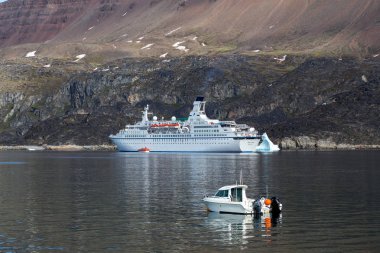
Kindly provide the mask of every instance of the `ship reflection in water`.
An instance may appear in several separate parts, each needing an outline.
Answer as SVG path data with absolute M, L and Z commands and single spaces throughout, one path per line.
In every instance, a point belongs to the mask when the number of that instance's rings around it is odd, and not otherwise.
M 282 221 L 282 214 L 280 214 L 276 217 L 272 217 L 269 215 L 259 216 L 249 215 L 227 214 L 223 214 L 215 212 L 208 212 L 206 221 L 205 221 L 211 232 L 214 232 L 223 238 L 215 238 L 222 243 L 231 244 L 237 244 L 245 245 L 249 243 L 251 238 L 258 238 L 262 237 L 266 242 L 270 242 L 270 237 L 275 236 L 278 232 L 281 227 Z

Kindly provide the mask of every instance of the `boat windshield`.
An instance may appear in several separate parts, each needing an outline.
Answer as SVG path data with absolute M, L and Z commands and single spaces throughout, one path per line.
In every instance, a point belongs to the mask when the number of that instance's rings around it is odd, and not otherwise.
M 215 195 L 215 196 L 220 197 L 228 197 L 228 190 L 219 190 Z
M 232 201 L 238 202 L 242 202 L 242 188 L 233 188 L 231 189 Z

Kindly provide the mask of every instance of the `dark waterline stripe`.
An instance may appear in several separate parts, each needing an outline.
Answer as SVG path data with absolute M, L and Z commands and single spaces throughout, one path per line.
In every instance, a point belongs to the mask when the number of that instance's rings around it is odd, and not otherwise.
M 0 162 L 0 165 L 15 165 L 24 164 L 27 162 L 15 161 L 10 161 L 8 162 Z

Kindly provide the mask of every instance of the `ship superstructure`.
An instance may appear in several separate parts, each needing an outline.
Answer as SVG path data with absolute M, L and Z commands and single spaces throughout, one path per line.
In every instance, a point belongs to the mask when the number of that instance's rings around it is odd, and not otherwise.
M 197 97 L 193 104 L 193 108 L 189 115 L 188 119 L 183 121 L 177 120 L 174 116 L 169 120 L 158 120 L 156 115 L 149 121 L 149 106 L 147 105 L 142 113 L 142 120 L 133 125 L 127 125 L 115 135 L 108 136 L 117 147 L 119 151 L 124 151 L 135 152 L 143 148 L 147 148 L 152 152 L 255 152 L 260 141 L 261 137 L 255 129 L 245 124 L 238 124 L 234 121 L 221 121 L 217 119 L 209 119 L 206 114 L 205 109 L 205 102 L 203 97 Z

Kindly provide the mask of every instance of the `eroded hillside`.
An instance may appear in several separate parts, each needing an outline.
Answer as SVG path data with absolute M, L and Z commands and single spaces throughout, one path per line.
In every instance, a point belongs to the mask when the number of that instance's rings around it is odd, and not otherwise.
M 0 5 L 0 46 L 2 58 L 23 57 L 30 51 L 36 51 L 36 57 L 71 58 L 84 53 L 104 62 L 112 59 L 131 56 L 140 57 L 181 56 L 191 54 L 203 54 L 233 52 L 270 53 L 293 52 L 303 53 L 344 55 L 351 54 L 358 56 L 377 54 L 379 50 L 380 32 L 379 22 L 380 2 L 375 0 L 329 1 L 269 0 L 265 1 L 253 0 L 164 0 L 95 0 L 73 1 L 64 0 L 30 1 L 10 0 Z

